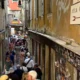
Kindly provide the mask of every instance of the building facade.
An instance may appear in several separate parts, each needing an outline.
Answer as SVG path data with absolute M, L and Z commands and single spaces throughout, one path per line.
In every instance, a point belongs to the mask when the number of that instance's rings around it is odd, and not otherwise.
M 29 38 L 28 42 L 29 42 L 28 46 L 29 50 L 32 54 L 34 57 L 35 62 L 36 62 L 40 65 L 43 72 L 43 80 L 66 80 L 64 79 L 71 80 L 79 80 L 80 78 L 80 45 L 80 38 L 79 40 L 80 32 L 80 25 L 78 24 L 72 24 L 70 23 L 70 19 L 72 15 L 71 16 L 71 7 L 74 8 L 72 7 L 77 8 L 73 5 L 76 5 L 80 3 L 80 1 L 74 0 L 30 0 L 30 4 L 29 2 L 30 8 L 30 19 L 29 34 Z M 77 12 L 77 10 L 75 9 L 72 10 L 73 12 Z M 80 17 L 80 14 L 79 15 Z
M 7 14 L 8 18 L 8 23 L 11 24 L 11 21 L 15 18 L 19 19 L 20 21 L 22 17 L 22 12 L 20 7 L 18 5 L 18 0 L 7 0 L 6 3 L 7 1 L 7 7 L 6 5 L 7 9 L 8 16 Z
M 3 70 L 4 60 L 4 54 L 5 48 L 3 47 L 5 47 L 4 43 L 5 39 L 5 15 L 4 4 L 4 0 L 0 0 L 0 75 Z

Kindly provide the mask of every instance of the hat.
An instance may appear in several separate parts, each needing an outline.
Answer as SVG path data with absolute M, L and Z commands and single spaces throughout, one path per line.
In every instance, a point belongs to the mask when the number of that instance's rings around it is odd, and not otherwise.
M 31 53 L 27 52 L 27 56 L 30 56 L 30 54 Z

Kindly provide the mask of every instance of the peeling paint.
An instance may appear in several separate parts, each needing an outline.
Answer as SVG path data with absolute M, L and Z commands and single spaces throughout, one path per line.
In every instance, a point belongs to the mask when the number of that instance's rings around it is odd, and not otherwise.
M 57 12 L 57 20 L 58 24 L 60 21 L 62 12 L 65 14 L 69 9 L 71 0 L 56 0 Z

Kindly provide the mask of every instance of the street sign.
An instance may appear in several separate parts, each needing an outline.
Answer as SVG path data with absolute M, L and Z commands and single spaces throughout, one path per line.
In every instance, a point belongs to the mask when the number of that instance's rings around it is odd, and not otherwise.
M 76 4 L 74 3 L 80 2 L 80 0 L 73 0 L 73 4 Z
M 70 24 L 80 24 L 80 3 L 78 3 L 73 5 L 72 4 L 71 9 L 70 20 Z

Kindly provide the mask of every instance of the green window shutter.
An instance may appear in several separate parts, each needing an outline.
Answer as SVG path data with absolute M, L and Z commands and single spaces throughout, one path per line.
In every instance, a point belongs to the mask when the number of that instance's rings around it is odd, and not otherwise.
M 17 0 L 12 0 L 15 1 L 19 1 Z

